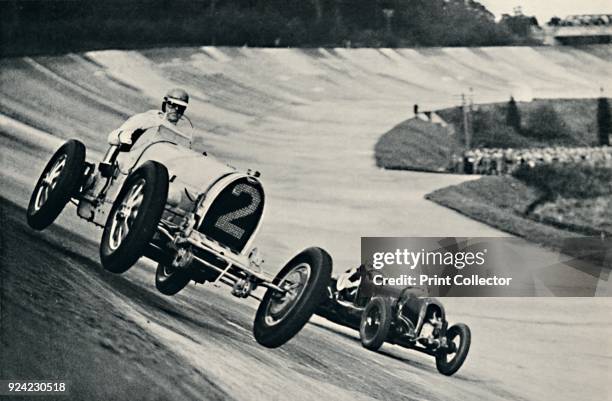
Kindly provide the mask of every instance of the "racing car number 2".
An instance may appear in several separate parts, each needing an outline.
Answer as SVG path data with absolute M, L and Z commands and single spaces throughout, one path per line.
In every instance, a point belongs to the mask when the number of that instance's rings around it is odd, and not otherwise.
M 234 221 L 252 214 L 256 211 L 261 201 L 261 197 L 258 191 L 250 185 L 240 184 L 234 187 L 231 193 L 237 197 L 244 193 L 250 196 L 251 200 L 249 204 L 246 206 L 228 213 L 219 216 L 214 226 L 218 228 L 237 239 L 241 239 L 245 232 L 245 230 L 232 222 Z

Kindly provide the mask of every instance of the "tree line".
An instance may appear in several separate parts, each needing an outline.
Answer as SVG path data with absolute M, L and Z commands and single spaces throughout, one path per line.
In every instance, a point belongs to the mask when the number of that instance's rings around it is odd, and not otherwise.
M 96 1 L 90 0 L 68 1 L 12 0 L 3 2 L 0 24 L 2 38 L 0 51 L 3 55 L 20 54 L 53 53 L 102 48 L 133 48 L 184 45 L 250 46 L 255 47 L 405 47 L 428 46 L 485 46 L 534 44 L 528 28 L 535 23 L 532 17 L 506 15 L 498 23 L 484 6 L 474 0 L 204 0 Z

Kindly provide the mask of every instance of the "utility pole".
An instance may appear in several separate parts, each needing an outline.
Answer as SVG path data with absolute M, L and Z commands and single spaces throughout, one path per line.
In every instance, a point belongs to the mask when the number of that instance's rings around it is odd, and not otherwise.
M 473 103 L 474 97 L 473 89 L 471 86 L 469 89 L 469 97 L 468 118 L 468 127 L 469 141 L 470 147 L 471 147 L 473 136 L 473 117 L 474 101 Z
M 468 116 L 468 112 L 466 99 L 465 94 L 462 93 L 461 96 L 462 107 L 463 117 L 463 122 L 464 134 L 466 149 L 470 149 L 471 147 L 471 139 L 470 130 L 468 124 L 469 119 Z

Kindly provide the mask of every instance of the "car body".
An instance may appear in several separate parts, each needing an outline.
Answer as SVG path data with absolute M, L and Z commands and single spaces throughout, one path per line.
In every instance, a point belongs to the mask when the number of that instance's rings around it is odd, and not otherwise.
M 43 171 L 34 189 L 27 212 L 28 222 L 32 228 L 41 230 L 53 222 L 68 202 L 77 204 L 77 215 L 104 229 L 100 245 L 100 256 L 103 267 L 114 273 L 124 273 L 144 255 L 157 262 L 156 286 L 164 295 L 175 295 L 191 281 L 223 283 L 232 287 L 232 294 L 238 297 L 248 297 L 259 286 L 268 288 L 255 317 L 254 333 L 258 343 L 275 348 L 292 338 L 308 320 L 323 295 L 331 273 L 331 257 L 321 248 L 308 248 L 290 260 L 276 277 L 272 278 L 264 273 L 262 255 L 251 245 L 262 222 L 266 200 L 259 173 L 249 170 L 242 172 L 204 152 L 191 150 L 191 138 L 166 122 L 147 129 L 132 146 L 111 145 L 103 159 L 97 164 L 85 161 L 85 146 L 77 140 L 69 140 L 56 152 Z
M 423 287 L 406 287 L 400 290 L 390 287 L 379 289 L 376 295 L 366 288 L 368 282 L 365 278 L 370 271 L 362 264 L 357 268 L 352 268 L 331 279 L 327 289 L 326 299 L 320 304 L 315 313 L 335 323 L 359 330 L 361 343 L 365 348 L 376 351 L 386 342 L 409 348 L 435 357 L 437 369 L 443 374 L 451 376 L 461 367 L 467 356 L 471 341 L 471 332 L 467 325 L 459 323 L 449 327 L 444 306 L 437 298 L 427 296 L 427 290 Z

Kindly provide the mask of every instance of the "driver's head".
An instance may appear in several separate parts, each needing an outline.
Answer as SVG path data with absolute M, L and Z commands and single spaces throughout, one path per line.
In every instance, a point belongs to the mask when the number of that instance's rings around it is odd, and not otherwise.
M 162 105 L 162 110 L 166 115 L 166 119 L 171 123 L 176 124 L 180 119 L 186 110 L 189 99 L 189 96 L 185 90 L 179 88 L 175 88 L 168 91 L 164 98 Z

